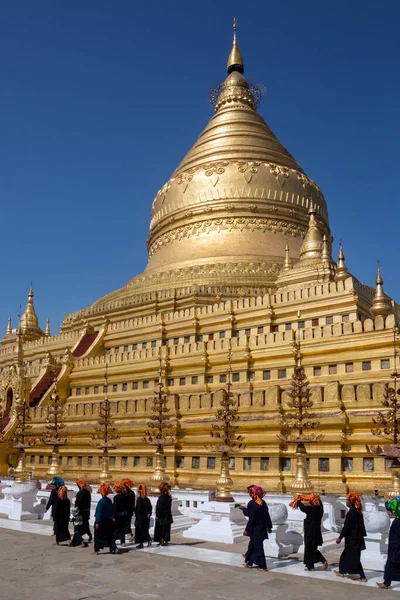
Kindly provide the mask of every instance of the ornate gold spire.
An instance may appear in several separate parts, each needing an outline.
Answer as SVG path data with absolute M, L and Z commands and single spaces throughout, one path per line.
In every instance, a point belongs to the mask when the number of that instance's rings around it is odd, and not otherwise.
M 323 236 L 322 256 L 322 262 L 325 264 L 329 265 L 332 261 L 328 246 L 327 237 L 325 233 Z
M 308 208 L 311 200 L 317 214 L 316 218 L 322 232 L 326 233 L 330 251 L 330 235 L 326 202 L 320 189 L 304 172 L 257 111 L 257 103 L 263 94 L 247 81 L 242 72 L 243 61 L 240 54 L 235 55 L 238 45 L 234 34 L 233 51 L 229 60 L 229 75 L 210 95 L 216 112 L 198 139 L 153 201 L 148 246 L 149 261 L 145 272 L 132 279 L 124 287 L 98 300 L 96 308 L 137 293 L 178 289 L 183 286 L 196 285 L 204 289 L 222 287 L 266 290 L 274 286 L 285 262 L 285 246 L 289 237 L 291 259 L 294 265 L 298 262 L 300 247 L 308 229 Z M 313 261 L 321 268 L 322 238 L 321 233 L 319 251 Z
M 12 329 L 11 318 L 9 315 L 8 320 L 8 322 L 6 331 L 6 335 L 11 335 L 12 333 Z
M 392 305 L 390 299 L 386 295 L 383 290 L 383 279 L 381 275 L 381 268 L 378 264 L 378 271 L 376 281 L 376 290 L 375 295 L 373 299 L 372 304 L 370 311 L 374 317 L 378 316 L 388 316 L 392 311 Z
M 312 203 L 310 203 L 310 207 L 308 212 L 309 216 L 309 221 L 308 230 L 303 243 L 300 249 L 300 260 L 321 258 L 322 256 L 323 243 L 322 236 L 317 224 L 315 216 L 317 211 L 315 209 Z
M 46 324 L 45 335 L 46 337 L 50 337 L 51 336 L 50 325 L 50 320 L 48 317 L 46 320 Z
M 293 267 L 291 259 L 289 253 L 289 245 L 287 242 L 285 249 L 285 259 L 282 271 L 286 272 L 291 270 Z
M 337 267 L 335 275 L 335 281 L 341 281 L 347 279 L 349 276 L 348 269 L 345 263 L 345 258 L 342 246 L 342 243 L 340 242 L 339 250 Z
M 37 316 L 34 308 L 33 299 L 34 295 L 32 285 L 31 283 L 28 295 L 28 300 L 26 308 L 20 319 L 20 332 L 24 337 L 26 339 L 32 340 L 44 336 L 43 331 L 40 329 Z
M 236 31 L 237 23 L 237 19 L 235 16 L 233 23 L 233 45 L 230 53 L 228 59 L 227 65 L 227 69 L 228 75 L 234 71 L 241 73 L 245 72 L 244 71 L 244 64 L 243 59 L 237 42 Z

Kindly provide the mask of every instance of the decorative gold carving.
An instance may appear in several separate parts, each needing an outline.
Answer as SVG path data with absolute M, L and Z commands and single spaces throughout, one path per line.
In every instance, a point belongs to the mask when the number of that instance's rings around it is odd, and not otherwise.
M 174 241 L 216 231 L 217 232 L 224 230 L 230 231 L 235 230 L 247 230 L 254 231 L 256 230 L 271 231 L 275 233 L 282 233 L 285 235 L 299 236 L 304 237 L 307 231 L 307 227 L 297 223 L 293 223 L 278 219 L 273 219 L 253 217 L 229 217 L 196 222 L 182 226 L 167 232 L 159 236 L 149 247 L 149 258 L 160 248 Z M 256 210 L 256 205 L 250 205 L 252 211 Z
M 21 379 L 18 373 L 16 365 L 12 365 L 3 369 L 0 374 L 0 407 L 4 414 L 6 408 L 7 392 L 11 388 L 13 392 L 13 397 L 16 398 L 20 394 L 21 388 Z
M 238 276 L 243 277 L 247 276 L 252 279 L 259 279 L 275 281 L 280 271 L 282 265 L 279 263 L 272 263 L 266 262 L 254 263 L 245 262 L 241 263 L 217 263 L 202 265 L 198 265 L 177 269 L 164 270 L 150 275 L 145 275 L 136 278 L 131 282 L 129 287 L 134 291 L 148 286 L 155 287 L 171 282 L 175 285 L 180 282 L 186 285 L 194 280 L 199 283 L 204 279 L 209 279 L 211 278 L 227 282 L 228 286 L 230 280 Z
M 289 171 L 288 167 L 272 164 L 270 166 L 270 172 L 275 175 L 277 181 L 281 188 L 285 185 L 285 181 L 289 176 Z
M 238 167 L 238 172 L 242 174 L 247 184 L 249 184 L 252 179 L 254 174 L 258 173 L 258 168 L 261 163 L 253 161 L 238 161 L 235 163 Z
M 220 175 L 224 173 L 225 171 L 225 167 L 229 166 L 229 161 L 221 161 L 219 162 L 214 162 L 203 165 L 202 169 L 203 168 L 206 176 L 210 177 L 215 174 L 216 175 Z

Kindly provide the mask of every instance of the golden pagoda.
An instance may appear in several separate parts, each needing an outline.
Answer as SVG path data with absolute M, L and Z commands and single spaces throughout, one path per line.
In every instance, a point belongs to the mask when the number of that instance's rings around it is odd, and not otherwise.
M 321 440 L 307 448 L 309 476 L 315 490 L 337 493 L 383 489 L 390 483 L 390 464 L 382 457 L 368 455 L 366 444 L 372 443 L 371 416 L 379 409 L 393 364 L 393 331 L 398 322 L 398 306 L 384 294 L 380 270 L 375 289 L 362 284 L 348 270 L 341 245 L 337 265 L 332 258 L 332 241 L 326 202 L 318 185 L 308 177 L 256 110 L 260 93 L 245 77 L 243 60 L 236 37 L 236 22 L 233 45 L 228 59 L 226 79 L 213 94 L 215 111 L 206 128 L 152 202 L 146 271 L 84 309 L 65 317 L 59 334 L 51 335 L 49 323 L 42 332 L 34 308 L 32 287 L 19 326 L 20 342 L 9 321 L 0 351 L 0 402 L 6 417 L 5 437 L 11 436 L 14 425 L 13 407 L 16 397 L 24 392 L 32 410 L 32 426 L 43 431 L 48 405 L 55 387 L 64 407 L 68 445 L 59 450 L 66 480 L 83 473 L 96 482 L 101 470 L 101 455 L 90 443 L 106 391 L 121 442 L 110 454 L 110 470 L 115 478 L 128 474 L 137 481 L 150 480 L 155 465 L 153 449 L 142 442 L 159 380 L 159 360 L 169 409 L 176 426 L 176 441 L 165 449 L 166 471 L 173 482 L 181 487 L 213 488 L 220 469 L 220 458 L 206 449 L 210 427 L 226 385 L 226 359 L 228 348 L 232 350 L 230 389 L 239 405 L 239 426 L 247 448 L 230 462 L 230 470 L 235 489 L 242 489 L 255 480 L 272 492 L 289 491 L 295 468 L 295 448 L 277 439 L 281 431 L 281 416 L 290 397 L 291 377 L 294 371 L 293 342 L 301 340 L 302 366 L 310 387 L 314 413 L 320 424 Z M 40 443 L 27 452 L 27 467 L 38 477 L 44 477 L 51 459 L 51 449 Z M 1 470 L 4 474 L 12 460 L 2 444 Z M 103 386 L 106 367 L 108 378 L 107 391 Z

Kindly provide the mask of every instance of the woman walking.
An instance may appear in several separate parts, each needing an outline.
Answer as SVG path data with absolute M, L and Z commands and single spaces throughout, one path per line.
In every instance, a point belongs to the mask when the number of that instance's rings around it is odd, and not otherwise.
M 53 520 L 53 535 L 55 535 L 54 513 L 56 504 L 58 500 L 58 496 L 57 496 L 59 488 L 65 484 L 62 478 L 58 476 L 54 476 L 50 483 L 51 489 L 49 498 L 45 510 L 48 511 L 51 507 L 51 517 Z
M 132 480 L 128 478 L 122 478 L 121 483 L 125 486 L 126 502 L 126 508 L 127 512 L 126 527 L 125 533 L 130 536 L 129 542 L 134 542 L 134 536 L 132 530 L 132 519 L 135 512 L 135 507 L 136 497 L 134 492 L 132 489 L 134 485 Z
M 127 517 L 128 514 L 127 509 L 127 496 L 125 492 L 125 485 L 121 482 L 116 482 L 113 486 L 115 494 L 113 499 L 114 509 L 114 532 L 115 540 L 119 540 L 121 545 L 125 547 L 125 536 Z
M 92 534 L 90 530 L 89 522 L 91 505 L 91 494 L 87 486 L 86 481 L 82 477 L 78 477 L 76 480 L 79 490 L 77 493 L 75 501 L 75 508 L 79 510 L 80 519 L 78 519 L 74 522 L 81 520 L 80 531 L 81 535 L 87 534 L 89 538 L 88 542 L 92 542 Z
M 400 496 L 390 500 L 385 503 L 386 510 L 390 518 L 393 519 L 389 532 L 387 560 L 384 571 L 384 575 L 383 582 L 378 582 L 377 586 L 382 589 L 389 589 L 392 581 L 400 581 Z
M 339 537 L 335 540 L 338 545 L 344 537 L 345 541 L 345 547 L 341 555 L 339 563 L 339 570 L 333 570 L 334 574 L 342 578 L 347 574 L 358 574 L 359 576 L 355 581 L 363 582 L 367 582 L 361 562 L 361 552 L 366 548 L 364 538 L 366 534 L 362 512 L 362 505 L 360 496 L 356 493 L 351 492 L 346 497 L 346 506 L 350 509 L 347 513 L 343 527 Z
M 160 494 L 156 506 L 156 519 L 154 533 L 154 541 L 158 543 L 161 546 L 167 546 L 170 540 L 171 526 L 173 522 L 171 507 L 172 503 L 172 498 L 170 493 L 171 487 L 168 483 L 162 482 L 159 486 Z
M 102 497 L 99 501 L 96 508 L 95 515 L 94 546 L 94 552 L 99 555 L 99 551 L 105 547 L 109 547 L 110 553 L 120 554 L 120 553 L 116 546 L 114 538 L 114 529 L 113 525 L 114 509 L 113 503 L 108 496 L 111 492 L 111 488 L 108 483 L 102 482 L 98 491 Z
M 306 516 L 304 523 L 304 556 L 303 560 L 306 570 L 311 571 L 315 571 L 315 563 L 321 562 L 325 571 L 328 567 L 328 562 L 318 549 L 323 543 L 321 528 L 321 524 L 324 510 L 320 497 L 313 493 L 309 495 L 298 495 L 289 505 L 295 509 L 299 508 Z
M 70 541 L 71 537 L 69 530 L 70 510 L 70 501 L 67 495 L 67 489 L 64 485 L 59 487 L 57 495 L 57 501 L 54 507 L 54 526 L 56 537 L 56 542 L 58 546 L 60 542 Z
M 149 532 L 150 523 L 150 519 L 152 512 L 152 507 L 151 502 L 147 495 L 147 489 L 144 484 L 140 484 L 137 489 L 138 496 L 135 508 L 135 541 L 138 545 L 136 547 L 141 550 L 146 542 L 149 547 L 152 544 Z
M 272 524 L 267 505 L 263 499 L 265 492 L 260 486 L 253 486 L 248 489 L 251 499 L 246 507 L 242 507 L 243 514 L 249 518 L 244 533 L 244 535 L 249 537 L 248 549 L 244 557 L 245 561 L 244 566 L 248 568 L 252 568 L 254 564 L 262 570 L 267 571 L 267 567 L 263 544 L 263 540 L 268 539 L 268 535 L 272 530 Z

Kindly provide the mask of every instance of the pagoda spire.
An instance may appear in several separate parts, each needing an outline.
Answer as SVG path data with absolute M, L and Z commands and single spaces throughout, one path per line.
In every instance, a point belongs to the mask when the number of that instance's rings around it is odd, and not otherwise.
M 345 263 L 345 258 L 341 241 L 340 242 L 339 248 L 338 261 L 335 276 L 335 280 L 336 282 L 344 280 L 348 278 L 349 276 L 348 269 Z
M 293 267 L 291 259 L 289 253 L 289 245 L 290 244 L 286 243 L 285 252 L 285 259 L 282 270 L 284 272 L 290 271 Z
M 317 212 L 311 201 L 310 203 L 309 212 L 308 210 L 309 218 L 308 230 L 307 232 L 300 250 L 300 261 L 308 259 L 322 258 L 323 240 L 315 216 Z
M 232 73 L 233 71 L 237 71 L 240 73 L 244 73 L 244 64 L 242 56 L 237 41 L 236 31 L 237 25 L 237 19 L 235 16 L 233 23 L 233 43 L 231 51 L 228 58 L 227 66 L 227 70 L 228 74 Z
M 376 289 L 374 297 L 372 301 L 372 305 L 370 311 L 374 317 L 379 316 L 388 316 L 392 311 L 392 304 L 390 300 L 384 292 L 383 287 L 383 279 L 381 275 L 381 267 L 378 263 L 378 270 L 376 280 Z
M 51 335 L 50 326 L 50 320 L 48 317 L 46 320 L 45 336 L 48 337 L 52 336 Z
M 332 260 L 331 257 L 329 250 L 326 233 L 323 236 L 322 256 L 322 263 L 327 264 L 325 265 L 330 265 Z
M 19 327 L 21 335 L 22 335 L 27 339 L 37 339 L 43 336 L 43 331 L 39 328 L 38 318 L 35 311 L 33 300 L 34 295 L 33 288 L 31 283 L 28 295 L 28 301 L 25 310 L 20 319 Z
M 11 320 L 11 316 L 8 317 L 8 322 L 6 332 L 6 336 L 11 335 L 12 333 L 12 327 Z

